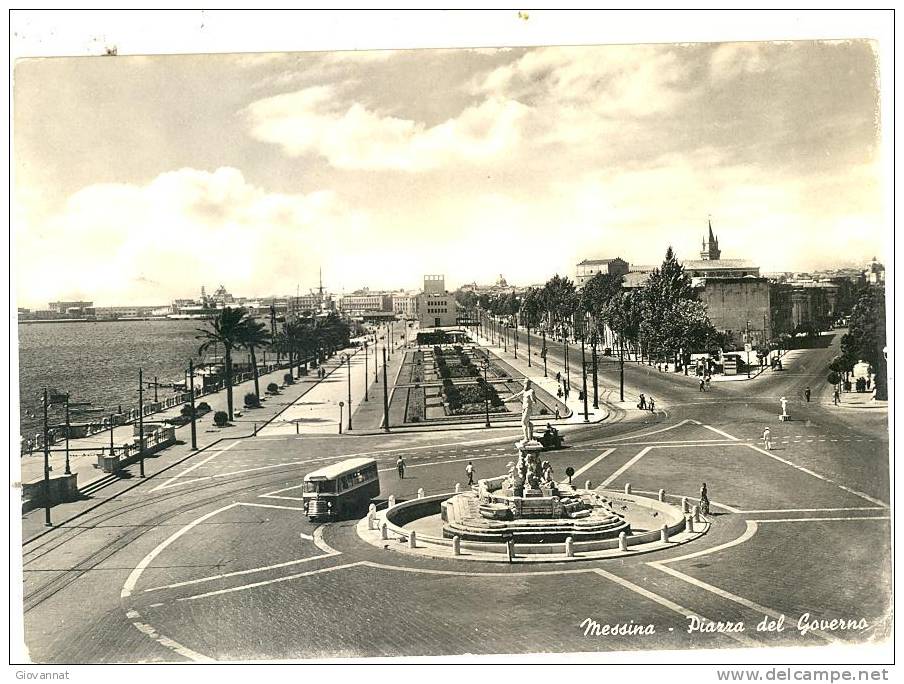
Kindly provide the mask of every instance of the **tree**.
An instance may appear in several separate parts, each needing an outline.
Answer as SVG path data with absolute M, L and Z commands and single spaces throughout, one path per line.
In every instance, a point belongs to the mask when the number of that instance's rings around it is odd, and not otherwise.
M 216 317 L 208 321 L 209 329 L 198 329 L 197 339 L 205 340 L 199 348 L 199 355 L 203 355 L 207 350 L 215 345 L 223 344 L 225 367 L 225 380 L 227 395 L 228 419 L 233 421 L 233 392 L 232 381 L 233 375 L 232 354 L 235 349 L 241 346 L 241 341 L 247 319 L 247 312 L 243 307 L 236 308 L 226 307 L 220 311 Z
M 686 306 L 685 302 L 696 301 L 696 296 L 692 287 L 690 278 L 685 272 L 683 267 L 677 260 L 670 246 L 660 268 L 654 269 L 643 289 L 644 316 L 640 327 L 640 331 L 649 348 L 673 356 L 680 350 L 689 351 L 682 344 L 688 340 L 683 337 L 674 338 L 674 334 L 684 325 L 698 326 L 700 321 L 696 319 L 700 309 Z M 702 313 L 705 319 L 705 308 Z
M 240 335 L 239 340 L 240 345 L 249 351 L 251 361 L 254 383 L 254 391 L 259 401 L 260 394 L 259 389 L 259 377 L 256 359 L 256 350 L 268 346 L 272 341 L 271 335 L 265 323 L 248 319 Z
M 861 359 L 869 363 L 875 370 L 876 399 L 888 400 L 886 379 L 887 365 L 885 356 L 886 340 L 886 317 L 884 288 L 873 287 L 862 293 L 850 316 L 849 325 L 849 332 L 842 337 L 841 344 L 843 355 L 849 359 Z

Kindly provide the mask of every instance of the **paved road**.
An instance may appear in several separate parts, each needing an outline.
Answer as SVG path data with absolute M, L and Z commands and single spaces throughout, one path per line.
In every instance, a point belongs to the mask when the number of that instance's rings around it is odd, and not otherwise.
M 667 410 L 642 420 L 579 428 L 568 435 L 570 448 L 550 454 L 556 474 L 571 465 L 597 484 L 695 497 L 704 480 L 716 505 L 711 532 L 690 545 L 651 554 L 606 561 L 514 566 L 421 558 L 364 544 L 347 522 L 316 528 L 301 515 L 298 488 L 305 471 L 352 454 L 373 454 L 380 464 L 382 493 L 404 497 L 448 491 L 465 480 L 464 465 L 471 459 L 480 476 L 502 472 L 512 455 L 516 431 L 434 433 L 376 436 L 263 436 L 223 442 L 157 472 L 138 486 L 123 482 L 116 498 L 23 546 L 26 638 L 31 658 L 40 662 L 116 662 L 522 652 L 847 644 L 886 638 L 890 629 L 890 529 L 887 426 L 884 413 L 847 411 L 800 398 L 805 385 L 817 390 L 833 348 L 809 351 L 789 370 L 699 393 L 695 380 L 629 364 L 625 373 L 630 384 L 660 399 Z M 645 635 L 585 636 L 587 618 L 602 624 L 644 625 Z M 746 626 L 743 632 L 688 632 L 688 615 Z M 810 619 L 850 619 L 845 630 L 823 625 L 801 634 L 797 621 L 807 613 Z M 756 623 L 786 616 L 782 632 L 757 632 Z M 778 423 L 778 397 L 789 397 L 792 422 Z M 763 426 L 770 425 L 776 448 L 764 452 L 759 439 Z M 407 478 L 399 481 L 393 464 L 400 453 L 408 463 Z M 603 369 L 604 384 L 611 389 L 615 367 Z

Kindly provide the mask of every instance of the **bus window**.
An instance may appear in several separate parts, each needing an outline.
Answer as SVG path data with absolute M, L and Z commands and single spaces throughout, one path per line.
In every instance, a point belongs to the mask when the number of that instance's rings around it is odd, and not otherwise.
M 335 493 L 335 481 L 330 481 L 327 480 L 323 481 L 308 481 L 304 482 L 304 493 Z

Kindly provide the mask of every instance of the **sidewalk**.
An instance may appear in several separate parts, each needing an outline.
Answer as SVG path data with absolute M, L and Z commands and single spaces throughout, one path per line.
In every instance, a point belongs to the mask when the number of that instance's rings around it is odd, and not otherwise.
M 225 389 L 196 399 L 196 403 L 207 402 L 212 410 L 196 421 L 197 442 L 200 448 L 218 439 L 253 432 L 255 424 L 262 424 L 285 407 L 287 402 L 293 402 L 319 385 L 316 374 L 304 376 L 292 385 L 286 386 L 278 396 L 265 396 L 262 391 L 271 381 L 281 385 L 288 369 L 280 369 L 259 377 L 262 405 L 261 409 L 244 409 L 243 396 L 254 389 L 253 378 L 233 387 L 234 419 L 228 428 L 216 428 L 213 423 L 213 417 L 217 410 L 226 410 L 227 398 Z M 84 449 L 104 447 L 109 450 L 110 432 L 106 431 L 83 438 L 70 440 L 70 471 L 78 476 L 79 490 L 110 475 L 95 467 L 99 451 L 84 451 Z M 20 457 L 21 482 L 31 482 L 43 478 L 43 451 Z M 53 446 L 50 455 L 51 478 L 62 476 L 65 470 L 64 442 Z M 133 423 L 115 427 L 113 431 L 113 443 L 117 448 L 134 440 Z M 146 458 L 157 458 L 177 448 L 180 442 L 190 444 L 190 423 L 176 429 L 177 444 Z M 145 417 L 145 424 L 178 416 L 182 408 L 181 404 L 170 409 Z M 340 353 L 323 363 L 329 374 L 339 363 Z M 125 469 L 137 471 L 137 462 Z
M 505 351 L 502 346 L 494 345 L 490 339 L 476 334 L 473 330 L 468 330 L 468 334 L 474 342 L 493 353 L 505 363 L 513 367 L 534 383 L 556 398 L 559 385 L 555 375 L 558 371 L 564 378 L 566 374 L 563 362 L 548 354 L 546 366 L 547 378 L 543 373 L 543 361 L 540 357 L 540 343 L 531 347 L 531 363 L 529 367 L 526 356 L 527 344 L 519 345 L 519 357 L 515 359 L 513 351 Z M 625 384 L 625 402 L 617 401 L 617 388 L 612 388 L 600 383 L 598 387 L 599 409 L 594 409 L 592 405 L 592 377 L 588 372 L 588 422 L 599 422 L 609 417 L 610 412 L 607 406 L 622 410 L 635 409 L 639 399 L 639 392 Z M 584 424 L 584 401 L 578 399 L 578 390 L 582 388 L 582 378 L 579 367 L 577 372 L 572 368 L 571 386 L 567 406 L 571 412 L 571 416 L 555 421 L 555 425 Z M 665 405 L 657 402 L 657 406 Z M 565 403 L 563 398 L 559 400 Z

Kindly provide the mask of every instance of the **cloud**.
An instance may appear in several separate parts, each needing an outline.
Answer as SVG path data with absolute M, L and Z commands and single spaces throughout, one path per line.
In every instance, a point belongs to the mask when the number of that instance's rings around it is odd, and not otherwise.
M 127 303 L 164 304 L 175 298 L 195 294 L 202 284 L 212 286 L 223 282 L 238 293 L 294 292 L 297 282 L 312 282 L 322 260 L 340 251 L 342 240 L 361 236 L 363 218 L 345 208 L 333 193 L 286 194 L 270 193 L 248 183 L 239 170 L 223 167 L 211 173 L 188 168 L 162 174 L 146 185 L 104 184 L 89 186 L 71 196 L 61 211 L 38 224 L 20 226 L 16 238 L 18 299 L 36 307 L 72 292 L 90 292 L 97 305 Z
M 490 97 L 477 105 L 464 109 L 458 116 L 431 127 L 414 120 L 382 115 L 357 103 L 344 101 L 338 88 L 331 86 L 316 86 L 255 101 L 245 111 L 253 136 L 262 141 L 278 145 L 290 156 L 317 154 L 327 159 L 331 165 L 341 169 L 421 171 L 460 161 L 481 163 L 495 159 L 515 147 L 519 139 L 519 124 L 528 109 L 516 101 Z

